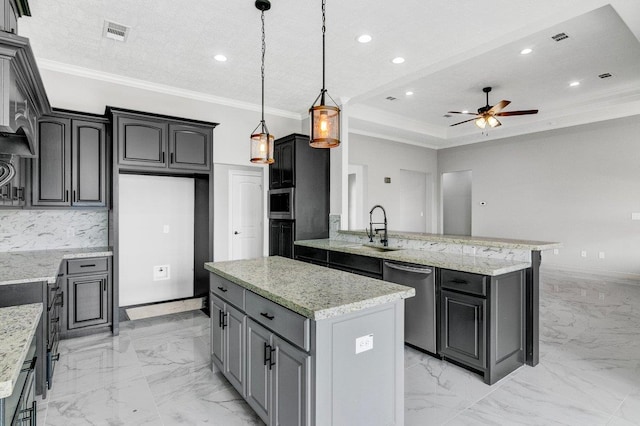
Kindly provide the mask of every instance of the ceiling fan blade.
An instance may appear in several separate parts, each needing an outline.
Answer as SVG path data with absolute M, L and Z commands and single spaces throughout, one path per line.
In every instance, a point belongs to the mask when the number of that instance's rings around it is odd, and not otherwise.
M 507 100 L 503 100 L 501 101 L 489 109 L 487 112 L 491 114 L 495 114 L 502 110 L 504 108 L 511 103 L 511 102 Z
M 456 126 L 461 124 L 476 120 L 476 117 L 472 118 L 471 119 L 460 122 L 450 125 L 450 127 Z
M 446 112 L 449 114 L 461 114 L 472 115 L 476 116 L 477 114 L 475 113 L 467 112 L 451 111 Z
M 514 111 L 500 112 L 494 115 L 499 116 L 513 116 L 522 115 L 537 114 L 539 110 L 535 109 L 537 110 L 526 110 Z

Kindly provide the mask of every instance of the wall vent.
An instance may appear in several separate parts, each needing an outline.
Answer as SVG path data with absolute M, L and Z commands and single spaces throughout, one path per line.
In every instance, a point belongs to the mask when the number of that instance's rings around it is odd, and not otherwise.
M 398 99 L 397 98 L 392 96 L 389 96 L 385 98 L 390 101 L 394 101 Z
M 103 37 L 109 38 L 115 40 L 124 42 L 127 38 L 129 33 L 130 27 L 110 21 L 106 20 L 104 22 Z
M 613 74 L 608 73 L 604 73 L 597 76 L 602 79 L 608 78 L 613 76 L 611 75 Z
M 555 35 L 551 37 L 551 38 L 557 42 L 558 42 L 566 39 L 570 37 L 565 33 L 559 33 Z

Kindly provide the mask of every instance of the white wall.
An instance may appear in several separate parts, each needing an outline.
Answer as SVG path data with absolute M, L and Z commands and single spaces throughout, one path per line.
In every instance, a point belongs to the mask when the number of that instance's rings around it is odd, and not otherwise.
M 368 204 L 364 206 L 362 222 L 368 227 L 369 221 L 369 211 L 374 205 L 379 204 L 383 206 L 387 212 L 388 230 L 396 230 L 402 213 L 400 200 L 401 192 L 399 187 L 400 181 L 400 170 L 411 170 L 437 174 L 437 151 L 432 149 L 394 142 L 382 139 L 354 134 L 350 134 L 349 145 L 349 164 L 366 165 L 367 174 L 366 199 Z M 384 178 L 391 177 L 391 183 L 385 185 Z
M 626 118 L 437 151 L 439 173 L 460 170 L 473 170 L 473 234 L 479 236 L 518 238 L 561 242 L 564 246 L 557 256 L 548 251 L 543 254 L 543 263 L 568 268 L 599 270 L 629 274 L 640 274 L 640 221 L 631 221 L 631 212 L 640 212 L 640 115 Z M 605 252 L 605 259 L 597 259 L 600 251 Z M 587 251 L 587 258 L 581 258 L 581 250 Z

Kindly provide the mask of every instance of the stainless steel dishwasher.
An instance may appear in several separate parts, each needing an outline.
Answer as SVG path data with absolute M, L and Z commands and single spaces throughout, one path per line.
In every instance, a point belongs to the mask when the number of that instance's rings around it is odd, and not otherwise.
M 427 266 L 419 266 L 396 262 L 384 261 L 383 274 L 383 280 L 415 288 L 416 293 L 415 297 L 405 299 L 405 342 L 425 351 L 436 354 L 436 310 L 435 277 L 434 269 Z

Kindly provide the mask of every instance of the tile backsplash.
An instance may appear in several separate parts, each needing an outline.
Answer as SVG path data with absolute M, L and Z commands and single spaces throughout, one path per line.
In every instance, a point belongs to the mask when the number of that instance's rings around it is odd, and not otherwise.
M 108 245 L 108 211 L 72 210 L 0 210 L 0 252 L 70 248 L 99 247 Z

